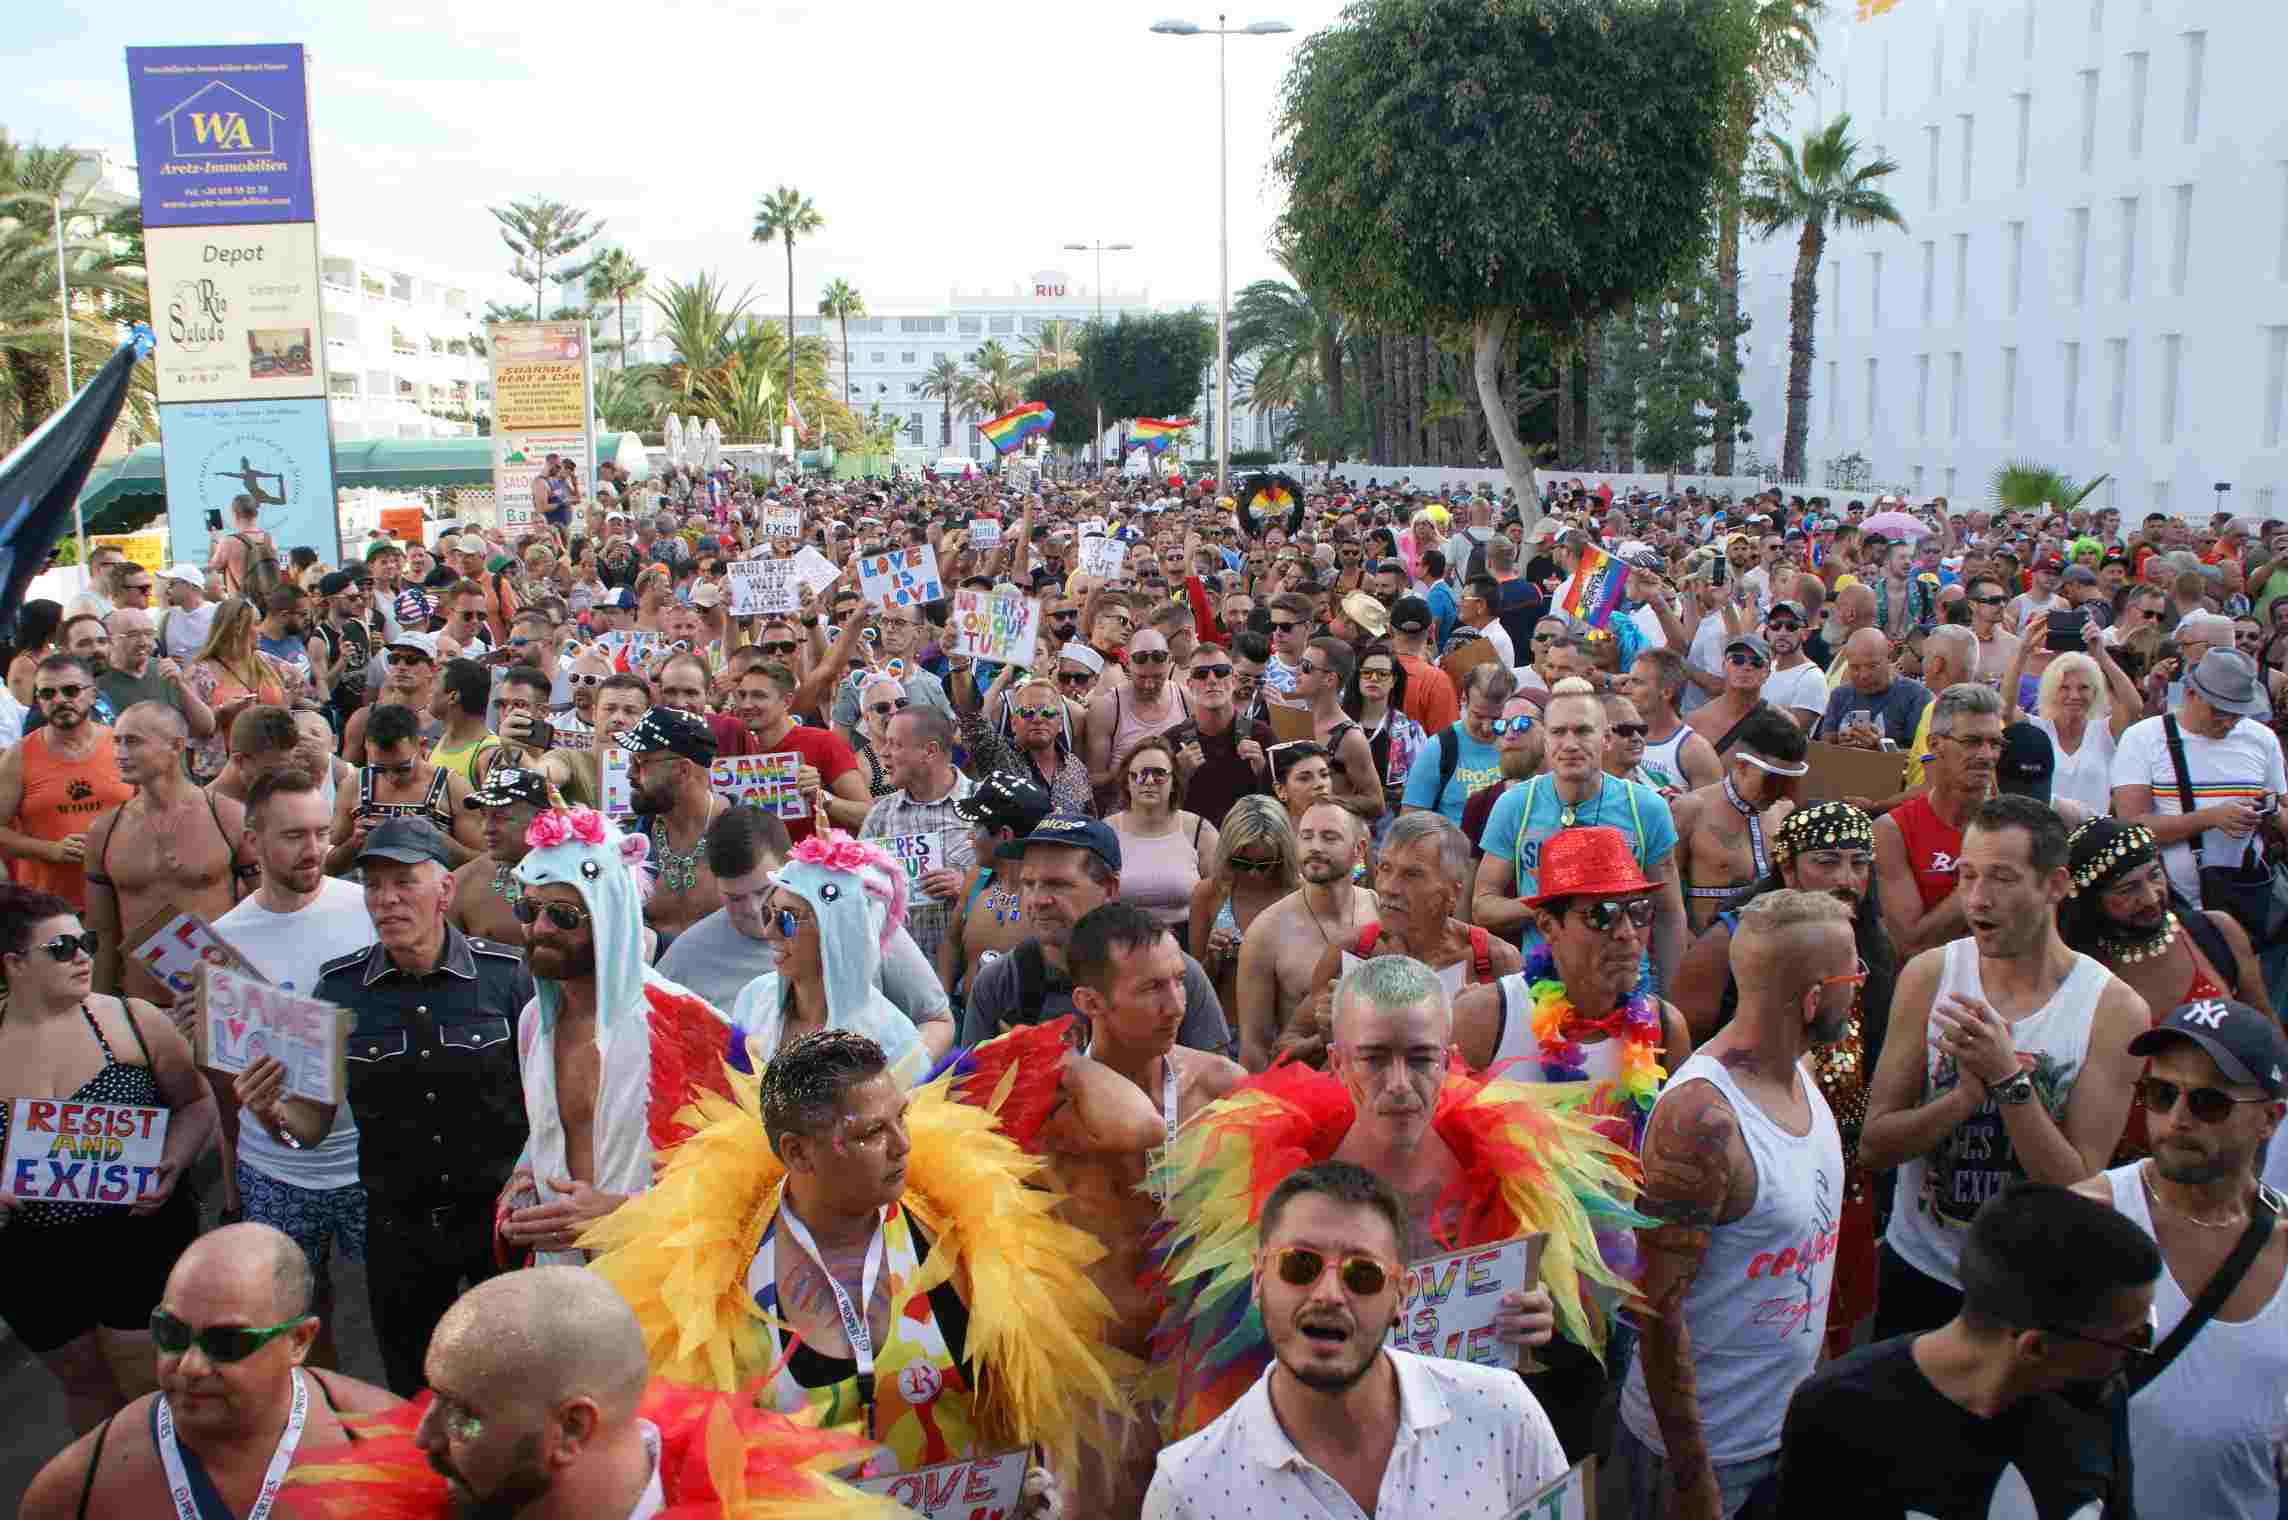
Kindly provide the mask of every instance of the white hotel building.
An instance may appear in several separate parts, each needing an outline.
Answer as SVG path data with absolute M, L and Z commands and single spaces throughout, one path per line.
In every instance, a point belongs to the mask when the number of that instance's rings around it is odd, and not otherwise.
M 321 287 L 331 430 L 337 442 L 474 436 L 476 417 L 492 412 L 489 359 L 479 351 L 484 331 L 482 303 L 472 279 L 323 236 L 321 231 Z
M 2083 479 L 2112 474 L 2094 499 L 2134 518 L 2152 510 L 2198 514 L 2214 508 L 2216 482 L 2232 484 L 2224 503 L 2240 512 L 2288 515 L 2288 288 L 2288 103 L 2276 75 L 2288 48 L 2288 5 L 2279 0 L 1835 0 L 1821 35 L 1820 77 L 1793 102 L 1781 131 L 1792 139 L 1846 111 L 1865 153 L 1888 153 L 1901 167 L 1885 184 L 1908 227 L 1831 233 L 1818 279 L 1807 459 L 1808 489 L 1828 485 L 1836 460 L 1863 456 L 1871 483 L 1978 505 L 1998 465 L 2027 458 Z M 1785 415 L 1789 292 L 1797 245 L 1793 230 L 1744 249 L 1742 302 L 1753 323 L 1743 348 L 1757 451 L 1776 467 Z

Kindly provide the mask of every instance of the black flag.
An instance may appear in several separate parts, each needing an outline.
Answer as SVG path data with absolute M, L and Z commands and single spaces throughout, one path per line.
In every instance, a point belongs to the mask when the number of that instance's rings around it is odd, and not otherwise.
M 0 642 L 13 642 L 17 618 L 30 582 L 45 568 L 56 544 L 73 528 L 75 502 L 123 404 L 135 363 L 150 352 L 153 340 L 149 329 L 139 325 L 82 390 L 54 413 L 0 463 Z

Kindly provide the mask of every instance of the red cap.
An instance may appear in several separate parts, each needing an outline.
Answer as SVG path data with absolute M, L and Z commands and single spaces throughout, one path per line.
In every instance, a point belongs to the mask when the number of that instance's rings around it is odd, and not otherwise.
M 1530 907 L 1540 907 L 1559 899 L 1581 896 L 1629 895 L 1651 891 L 1654 887 L 1641 873 L 1626 837 L 1615 827 L 1565 828 L 1545 842 L 1540 853 L 1537 876 L 1538 894 L 1522 900 Z

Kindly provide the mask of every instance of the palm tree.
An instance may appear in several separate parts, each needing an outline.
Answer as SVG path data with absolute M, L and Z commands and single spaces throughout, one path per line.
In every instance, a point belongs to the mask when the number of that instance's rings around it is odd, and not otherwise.
M 720 426 L 727 441 L 767 440 L 773 437 L 778 417 L 783 414 L 776 372 L 776 353 L 758 348 L 736 353 L 728 363 L 700 377 L 695 390 L 695 416 L 714 419 Z
M 1800 227 L 1790 306 L 1790 359 L 1782 467 L 1783 478 L 1801 480 L 1804 474 L 1813 350 L 1812 329 L 1817 297 L 1816 281 L 1829 227 L 1856 230 L 1883 224 L 1905 229 L 1904 215 L 1878 184 L 1900 167 L 1887 157 L 1859 158 L 1859 144 L 1851 137 L 1848 113 L 1804 137 L 1800 148 L 1773 132 L 1762 134 L 1764 154 L 1751 174 L 1743 198 L 1743 214 L 1760 237 L 1768 238 L 1790 227 Z
M 624 369 L 599 370 L 594 377 L 594 408 L 604 427 L 616 431 L 647 432 L 658 423 L 662 409 L 662 396 L 654 376 L 642 370 L 632 372 Z
M 1755 124 L 1760 114 L 1768 118 L 1786 102 L 1788 87 L 1807 81 L 1815 67 L 1818 50 L 1817 27 L 1825 12 L 1824 0 L 1737 0 L 1745 6 L 1755 40 L 1747 69 L 1736 82 L 1727 123 L 1727 164 L 1720 172 L 1718 247 L 1716 265 L 1718 319 L 1722 332 L 1737 332 L 1741 204 L 1749 155 L 1756 144 Z M 1713 471 L 1718 474 L 1732 474 L 1738 414 L 1739 363 L 1736 343 L 1719 356 Z
M 762 199 L 755 216 L 751 234 L 752 241 L 765 245 L 776 239 L 783 243 L 786 259 L 788 298 L 786 332 L 794 332 L 794 295 L 793 250 L 796 237 L 814 234 L 823 224 L 823 219 L 810 199 L 792 187 L 781 184 L 776 191 Z M 787 354 L 786 394 L 795 392 L 794 355 L 791 347 Z
M 73 235 L 69 225 L 99 220 L 69 180 L 84 156 L 70 149 L 19 146 L 0 132 L 0 452 L 26 435 L 64 401 L 63 336 L 55 223 L 59 204 L 68 228 L 62 244 L 64 290 L 71 292 L 71 337 L 79 376 L 91 373 L 119 340 L 121 323 L 149 320 L 139 217 L 130 213 L 102 222 L 100 236 Z M 128 399 L 130 433 L 146 435 L 156 431 L 153 371 L 148 361 L 139 365 Z
M 687 397 L 696 393 L 698 377 L 711 373 L 729 360 L 741 319 L 754 298 L 751 286 L 734 300 L 712 274 L 704 271 L 688 284 L 668 280 L 663 291 L 648 294 L 663 319 L 663 334 L 672 346 L 674 358 L 651 371 L 663 390 Z
M 937 399 L 941 401 L 942 423 L 941 445 L 947 446 L 951 444 L 953 411 L 958 404 L 966 410 L 968 377 L 960 361 L 949 355 L 942 355 L 933 362 L 920 385 L 919 394 L 926 399 Z
M 850 398 L 848 322 L 851 317 L 865 315 L 864 300 L 860 292 L 838 277 L 829 282 L 819 298 L 818 312 L 821 317 L 839 322 L 843 363 L 843 379 L 842 398 L 846 406 Z
M 627 296 L 642 291 L 649 273 L 623 249 L 616 246 L 609 249 L 590 266 L 586 282 L 586 294 L 592 302 L 612 301 L 617 309 L 619 344 L 619 369 L 627 368 L 627 337 L 625 310 Z
M 808 417 L 819 417 L 830 401 L 828 376 L 829 350 L 825 341 L 816 335 L 796 338 L 792 351 L 795 405 Z M 758 361 L 768 364 L 775 372 L 788 369 L 789 353 L 784 330 L 775 318 L 756 321 L 750 318 L 732 344 L 732 359 L 736 362 Z
M 989 419 L 1000 417 L 1022 403 L 1022 387 L 1018 384 L 1017 362 L 997 340 L 989 339 L 973 354 L 964 397 L 972 410 Z
M 1277 393 L 1290 387 L 1326 384 L 1328 413 L 1337 418 L 1346 412 L 1342 352 L 1352 333 L 1341 314 L 1310 293 L 1288 252 L 1282 249 L 1273 255 L 1294 281 L 1255 281 L 1238 294 L 1231 309 L 1230 346 L 1233 356 L 1258 353 L 1257 388 Z
M 487 207 L 499 224 L 502 240 L 516 258 L 510 274 L 534 289 L 533 320 L 541 320 L 546 272 L 551 260 L 569 259 L 603 230 L 604 222 L 589 223 L 590 213 L 547 198 L 537 197 L 511 203 L 508 207 Z M 558 270 L 559 281 L 584 280 L 594 260 Z
M 1025 372 L 1032 378 L 1038 378 L 1041 374 L 1075 366 L 1080 362 L 1078 347 L 1079 329 L 1076 323 L 1063 319 L 1051 319 L 1044 322 L 1039 334 L 1023 339 Z

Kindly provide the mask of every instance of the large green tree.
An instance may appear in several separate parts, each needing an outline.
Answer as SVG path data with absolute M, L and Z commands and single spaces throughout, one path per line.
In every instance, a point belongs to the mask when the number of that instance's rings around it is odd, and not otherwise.
M 1701 447 L 1731 441 L 1727 430 L 1747 420 L 1745 404 L 1725 398 L 1725 360 L 1735 352 L 1744 325 L 1724 318 L 1714 263 L 1703 263 L 1691 279 L 1635 303 L 1607 322 L 1603 390 L 1599 403 L 1607 437 L 1617 445 L 1619 470 L 1690 471 Z
M 1798 252 L 1790 296 L 1790 355 L 1782 464 L 1783 479 L 1804 479 L 1818 271 L 1830 226 L 1858 230 L 1880 225 L 1905 229 L 1904 216 L 1879 183 L 1897 170 L 1897 163 L 1881 154 L 1862 159 L 1847 112 L 1807 135 L 1799 147 L 1774 133 L 1765 133 L 1764 153 L 1750 179 L 1742 211 L 1757 235 L 1768 238 L 1791 228 L 1797 229 Z
M 0 453 L 29 433 L 69 397 L 64 382 L 62 305 L 59 301 L 56 214 L 59 206 L 64 220 L 63 285 L 69 292 L 75 381 L 92 374 L 121 339 L 123 324 L 151 320 L 139 214 L 131 210 L 105 220 L 87 207 L 87 194 L 70 183 L 84 155 L 70 149 L 18 144 L 0 130 Z M 126 429 L 136 440 L 156 434 L 153 368 L 147 361 L 137 366 L 127 401 Z
M 969 408 L 988 421 L 1003 415 L 1017 406 L 1022 396 L 1019 380 L 1019 361 L 996 339 L 989 339 L 971 356 L 964 397 Z
M 1099 378 L 1108 427 L 1114 420 L 1181 415 L 1194 405 L 1215 350 L 1215 327 L 1211 318 L 1197 310 L 1147 315 L 1125 314 L 1109 324 L 1093 325 L 1082 337 L 1081 353 L 1089 373 Z
M 765 246 L 775 241 L 783 243 L 786 264 L 788 297 L 786 333 L 794 332 L 795 290 L 793 256 L 795 240 L 815 234 L 823 225 L 823 218 L 810 199 L 792 186 L 781 185 L 759 203 L 752 226 L 751 241 Z M 798 389 L 793 348 L 787 349 L 785 393 L 793 396 Z
M 650 273 L 624 249 L 616 246 L 607 250 L 591 263 L 586 278 L 586 294 L 591 302 L 612 302 L 616 308 L 618 336 L 618 368 L 627 368 L 626 304 L 628 296 L 641 294 Z
M 1083 370 L 1073 367 L 1046 370 L 1031 379 L 1024 388 L 1023 400 L 1043 402 L 1054 415 L 1049 434 L 1050 443 L 1074 449 L 1086 448 L 1095 435 L 1094 423 L 1096 400 Z
M 1707 240 L 1723 146 L 1723 104 L 1751 46 L 1745 0 L 1355 0 L 1334 25 L 1302 43 L 1282 87 L 1273 170 L 1286 199 L 1278 229 L 1303 283 L 1364 324 L 1409 334 L 1456 328 L 1470 333 L 1475 383 L 1494 444 L 1529 525 L 1537 514 L 1531 462 L 1501 393 L 1500 371 L 1515 328 L 1571 337 L 1630 298 L 1678 279 Z
M 496 219 L 503 242 L 514 256 L 510 275 L 534 291 L 532 320 L 540 320 L 544 305 L 544 289 L 550 264 L 557 264 L 557 279 L 574 283 L 584 280 L 594 261 L 576 261 L 575 256 L 603 230 L 604 222 L 590 220 L 591 213 L 545 197 L 534 197 L 486 208 Z

